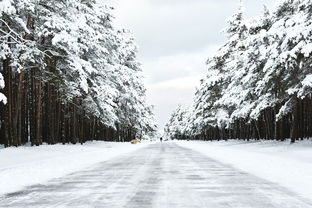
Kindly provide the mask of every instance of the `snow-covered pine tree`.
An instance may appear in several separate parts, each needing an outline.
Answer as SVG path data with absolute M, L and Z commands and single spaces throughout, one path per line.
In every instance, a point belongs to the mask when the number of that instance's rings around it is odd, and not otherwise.
M 77 0 L 65 1 L 6 0 L 1 2 L 1 49 L 1 66 L 0 71 L 4 76 L 0 76 L 0 88 L 4 88 L 1 92 L 1 99 L 0 126 L 0 132 L 1 142 L 7 146 L 24 144 L 29 141 L 34 145 L 40 145 L 43 141 L 51 144 L 62 142 L 82 143 L 88 140 L 94 140 L 127 141 L 136 136 L 156 131 L 151 110 L 145 100 L 145 91 L 139 72 L 139 65 L 136 59 L 136 48 L 130 35 L 115 29 L 110 7 L 93 1 L 81 1 Z M 121 94 L 128 101 L 119 107 L 118 100 Z M 122 126 L 122 131 L 129 134 L 121 136 L 119 123 L 127 123 Z M 121 107 L 125 109 L 122 116 L 119 112 Z M 131 93 L 128 97 L 124 93 Z
M 22 142 L 23 133 L 21 129 L 27 129 L 25 122 L 27 119 L 23 108 L 23 104 L 26 98 L 25 93 L 25 73 L 29 72 L 33 67 L 37 67 L 42 64 L 42 52 L 37 49 L 36 44 L 32 37 L 31 32 L 33 24 L 34 9 L 34 5 L 33 1 L 15 1 L 3 1 L 1 7 L 2 8 L 1 15 L 1 46 L 2 69 L 4 77 L 5 86 L 4 89 L 4 93 L 7 98 L 7 102 L 2 113 L 1 119 L 3 119 L 3 124 L 0 131 L 4 142 L 7 145 L 20 145 Z
M 188 122 L 189 114 L 189 109 L 181 106 L 177 106 L 179 107 L 172 113 L 168 123 L 167 123 L 165 127 L 165 131 L 166 137 L 170 138 L 171 139 L 176 139 L 183 140 L 187 138 L 186 135 L 186 130 L 187 132 L 186 125 L 189 121 Z
M 195 98 L 189 121 L 188 126 L 199 131 L 191 131 L 190 138 L 200 138 L 208 140 L 233 138 L 231 139 L 270 139 L 283 140 L 291 137 L 293 142 L 299 139 L 307 138 L 312 136 L 312 130 L 311 67 L 311 18 L 311 2 L 303 0 L 283 0 L 275 12 L 271 13 L 265 8 L 263 15 L 243 20 L 241 9 L 229 20 L 229 26 L 226 30 L 228 35 L 226 42 L 208 62 L 208 73 L 202 81 L 200 87 L 195 94 Z

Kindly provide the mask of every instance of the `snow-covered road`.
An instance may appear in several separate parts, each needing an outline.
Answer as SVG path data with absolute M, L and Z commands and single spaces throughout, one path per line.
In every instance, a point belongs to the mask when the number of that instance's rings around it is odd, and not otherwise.
M 94 207 L 121 208 L 125 207 L 134 208 L 156 207 L 161 208 L 193 208 L 197 207 L 220 208 L 226 207 L 241 208 L 299 208 L 312 207 L 311 202 L 298 196 L 287 189 L 236 169 L 205 156 L 192 150 L 182 147 L 175 143 L 159 143 L 149 145 L 134 152 L 110 160 L 76 173 L 57 179 L 53 180 L 46 184 L 32 186 L 24 190 L 0 197 L 0 207 Z

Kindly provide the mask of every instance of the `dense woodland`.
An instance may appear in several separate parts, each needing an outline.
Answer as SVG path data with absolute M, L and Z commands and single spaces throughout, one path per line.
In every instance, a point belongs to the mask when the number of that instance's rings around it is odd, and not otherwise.
M 151 106 L 146 104 L 145 93 L 145 88 L 142 82 L 141 69 L 136 57 L 137 49 L 131 35 L 127 30 L 115 28 L 112 8 L 94 0 L 83 1 L 79 0 L 1 0 L 0 5 L 0 144 L 7 146 L 18 146 L 29 142 L 33 145 L 62 143 L 83 143 L 89 140 L 122 141 L 128 141 L 134 138 L 141 138 L 145 135 L 151 135 L 156 129 Z
M 201 81 L 200 86 L 196 92 L 193 104 L 189 107 L 180 107 L 174 112 L 165 128 L 166 135 L 174 139 L 220 140 L 235 139 L 273 139 L 281 141 L 291 137 L 291 142 L 302 139 L 312 137 L 312 17 L 312 1 L 306 0 L 282 0 L 274 12 L 268 11 L 265 7 L 262 15 L 248 19 L 244 18 L 244 10 L 242 5 L 238 12 L 228 19 L 228 26 L 224 31 L 227 38 L 226 42 L 207 62 L 208 70 L 207 74 Z

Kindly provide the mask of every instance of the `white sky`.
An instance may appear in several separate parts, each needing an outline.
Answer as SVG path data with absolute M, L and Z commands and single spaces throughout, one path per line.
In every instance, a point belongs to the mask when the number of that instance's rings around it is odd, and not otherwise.
M 205 62 L 209 56 L 213 54 L 224 41 L 224 37 L 220 31 L 226 26 L 225 20 L 233 14 L 238 8 L 238 0 L 102 0 L 115 7 L 115 14 L 117 23 L 123 27 L 131 30 L 139 47 L 139 51 L 138 58 L 141 63 L 146 81 L 148 101 L 155 106 L 155 113 L 160 129 L 162 129 L 169 118 L 171 113 L 179 104 L 188 105 L 192 103 L 194 93 L 197 85 L 206 72 Z M 259 14 L 263 9 L 265 3 L 269 8 L 273 8 L 275 0 L 244 0 L 244 4 L 246 16 L 251 16 Z

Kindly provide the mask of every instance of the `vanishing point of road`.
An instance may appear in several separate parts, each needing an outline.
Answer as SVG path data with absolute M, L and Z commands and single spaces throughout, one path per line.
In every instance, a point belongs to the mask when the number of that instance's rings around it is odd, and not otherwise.
M 42 208 L 59 207 L 86 208 L 90 207 L 111 208 L 236 208 L 312 208 L 311 202 L 282 187 L 239 170 L 205 156 L 192 150 L 181 147 L 177 144 L 168 142 L 149 145 L 132 153 L 103 162 L 82 171 L 71 174 L 61 178 L 52 180 L 46 184 L 32 186 L 18 192 L 0 196 L 0 207 L 21 207 Z

